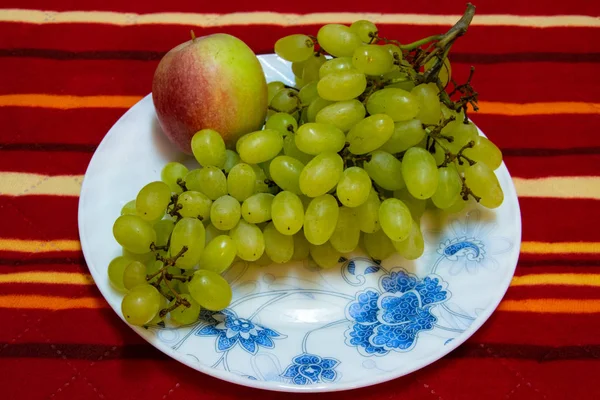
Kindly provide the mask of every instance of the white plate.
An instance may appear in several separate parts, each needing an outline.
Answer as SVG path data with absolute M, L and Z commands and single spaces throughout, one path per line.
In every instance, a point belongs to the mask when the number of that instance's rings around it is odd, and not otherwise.
M 512 278 L 519 253 L 521 234 L 520 212 L 514 187 L 506 167 L 502 164 L 497 173 L 505 195 L 504 204 L 493 212 L 475 205 L 451 218 L 429 210 L 422 220 L 426 241 L 425 254 L 415 263 L 398 258 L 384 260 L 381 267 L 360 256 L 329 270 L 320 270 L 307 262 L 260 267 L 242 262 L 235 263 L 225 274 L 233 286 L 233 302 L 225 312 L 205 316 L 194 326 L 144 329 L 132 328 L 155 347 L 186 365 L 218 378 L 243 385 L 271 390 L 316 392 L 344 390 L 372 385 L 402 376 L 436 361 L 464 342 L 485 322 L 501 300 Z M 143 184 L 160 179 L 161 168 L 171 160 L 190 161 L 176 151 L 160 131 L 151 99 L 150 94 L 123 115 L 107 134 L 93 156 L 84 179 L 79 206 L 79 229 L 83 253 L 96 283 L 105 298 L 121 318 L 120 303 L 122 295 L 109 286 L 107 266 L 112 258 L 120 254 L 120 248 L 112 236 L 112 225 L 126 202 L 134 198 Z M 268 81 L 279 80 L 293 84 L 289 64 L 274 55 L 259 56 Z

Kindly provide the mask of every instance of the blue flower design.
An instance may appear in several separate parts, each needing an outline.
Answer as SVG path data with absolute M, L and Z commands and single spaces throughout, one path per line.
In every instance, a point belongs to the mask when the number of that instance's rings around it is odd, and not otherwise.
M 221 352 L 230 350 L 237 342 L 246 351 L 251 354 L 256 354 L 259 347 L 274 348 L 274 343 L 272 339 L 280 339 L 285 337 L 285 336 L 273 330 L 252 322 L 244 318 L 240 318 L 231 310 L 227 309 L 210 315 L 201 315 L 201 317 L 209 323 L 203 327 L 195 334 L 198 336 L 217 336 L 216 345 L 216 351 Z
M 320 356 L 307 353 L 303 353 L 293 358 L 291 363 L 281 375 L 282 377 L 290 379 L 293 384 L 302 385 L 327 382 L 332 382 L 336 379 L 337 375 L 334 369 L 340 363 L 337 359 L 320 357 Z
M 346 333 L 346 344 L 357 348 L 360 353 L 367 356 L 379 356 L 387 354 L 391 351 L 408 351 L 415 346 L 420 332 L 433 329 L 437 319 L 431 312 L 433 307 L 450 299 L 450 292 L 446 289 L 448 284 L 438 276 L 431 274 L 421 279 L 400 268 L 393 270 L 388 274 L 381 277 L 379 284 L 380 289 L 367 289 L 356 294 L 355 299 L 346 306 L 346 318 L 356 323 Z

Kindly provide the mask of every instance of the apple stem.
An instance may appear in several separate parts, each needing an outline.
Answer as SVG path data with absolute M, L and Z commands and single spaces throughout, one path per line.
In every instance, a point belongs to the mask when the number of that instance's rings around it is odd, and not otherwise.
M 193 30 L 190 30 L 190 32 L 192 40 L 193 42 L 196 38 L 196 36 Z

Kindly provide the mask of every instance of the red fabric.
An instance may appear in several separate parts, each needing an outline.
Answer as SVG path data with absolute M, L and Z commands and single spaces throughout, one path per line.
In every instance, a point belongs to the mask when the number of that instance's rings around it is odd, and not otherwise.
M 173 361 L 143 341 L 114 314 L 93 285 L 0 282 L 0 312 L 0 399 L 237 399 L 241 398 L 294 399 L 307 396 L 253 390 L 214 379 Z M 400 379 L 355 391 L 310 396 L 316 399 L 528 399 L 600 399 L 597 372 L 600 368 L 600 319 L 597 313 L 560 313 L 497 311 L 468 342 L 440 361 Z M 596 26 L 539 28 L 530 26 L 475 26 L 453 46 L 453 75 L 460 81 L 467 77 L 469 64 L 477 66 L 474 85 L 485 102 L 538 103 L 566 102 L 599 103 L 600 3 L 591 1 L 559 2 L 478 0 L 478 15 L 494 14 L 531 15 L 580 15 L 596 17 Z M 120 26 L 108 24 L 17 22 L 8 17 L 0 23 L 0 96 L 30 94 L 93 96 L 106 95 L 143 97 L 150 91 L 153 72 L 162 54 L 188 38 L 188 26 L 163 24 Z M 124 108 L 90 108 L 62 109 L 0 105 L 0 174 L 12 172 L 52 175 L 83 175 L 94 150 Z M 503 151 L 513 178 L 600 176 L 600 112 L 573 114 L 557 112 L 551 115 L 512 116 L 487 114 L 473 115 L 474 120 Z M 427 2 L 324 2 L 320 1 L 284 2 L 274 0 L 213 2 L 184 0 L 176 2 L 99 0 L 79 1 L 3 0 L 2 8 L 60 11 L 95 10 L 138 13 L 163 12 L 223 13 L 253 11 L 269 11 L 303 14 L 321 12 L 408 13 L 446 15 L 462 14 L 464 3 L 439 0 Z M 77 196 L 33 195 L 16 197 L 0 192 L 0 240 L 44 241 L 77 240 Z M 542 198 L 524 197 L 520 199 L 524 242 L 600 242 L 598 199 Z M 520 277 L 565 274 L 596 276 L 596 285 L 544 284 L 510 287 L 505 300 L 549 299 L 600 301 L 600 250 L 584 253 L 522 253 L 516 275 Z M 39 252 L 0 247 L 0 276 L 24 272 L 89 273 L 81 253 L 73 250 Z M 318 26 L 285 27 L 269 25 L 243 24 L 194 29 L 197 36 L 218 32 L 230 33 L 246 41 L 257 53 L 271 52 L 276 38 L 299 31 L 314 34 Z M 55 310 L 9 307 L 11 299 L 37 295 L 97 299 L 98 308 Z M 410 41 L 446 30 L 442 26 L 388 24 L 379 26 L 386 37 Z

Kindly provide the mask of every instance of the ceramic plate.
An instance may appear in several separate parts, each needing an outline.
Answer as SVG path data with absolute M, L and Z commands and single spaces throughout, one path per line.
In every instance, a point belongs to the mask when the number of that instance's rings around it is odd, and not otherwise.
M 511 281 L 519 253 L 521 234 L 520 212 L 514 187 L 506 167 L 502 165 L 496 172 L 506 196 L 503 205 L 492 212 L 473 203 L 461 213 L 448 217 L 430 210 L 424 215 L 422 225 L 426 242 L 424 255 L 414 263 L 398 257 L 385 260 L 379 266 L 359 254 L 335 268 L 322 270 L 308 262 L 262 267 L 238 261 L 224 274 L 233 286 L 233 301 L 227 309 L 217 313 L 202 313 L 200 320 L 192 326 L 143 329 L 132 327 L 137 333 L 162 352 L 199 371 L 230 382 L 269 390 L 314 392 L 344 390 L 372 385 L 402 376 L 434 362 L 460 345 L 484 323 L 499 303 Z M 124 204 L 135 197 L 139 189 L 150 181 L 159 180 L 162 167 L 169 161 L 195 162 L 177 152 L 161 133 L 150 94 L 123 115 L 107 134 L 93 156 L 84 179 L 79 206 L 79 229 L 82 248 L 91 273 L 102 294 L 121 318 L 120 303 L 122 295 L 112 288 L 107 277 L 107 267 L 111 259 L 120 254 L 120 248 L 112 236 L 112 225 Z M 259 56 L 268 81 L 280 80 L 293 85 L 289 64 L 274 55 Z

